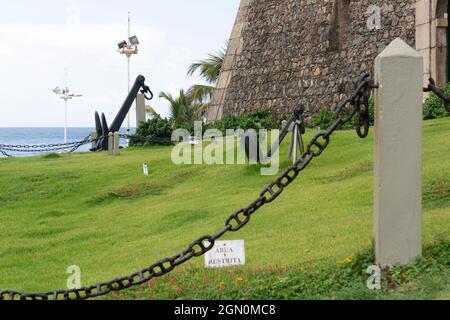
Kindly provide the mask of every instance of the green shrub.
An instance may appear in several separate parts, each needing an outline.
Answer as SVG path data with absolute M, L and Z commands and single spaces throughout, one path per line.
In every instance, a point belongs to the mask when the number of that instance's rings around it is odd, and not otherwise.
M 240 121 L 239 117 L 235 116 L 227 116 L 221 120 L 217 121 L 214 123 L 209 125 L 209 128 L 214 128 L 219 130 L 224 133 L 225 133 L 227 129 L 232 129 L 234 130 L 239 127 L 239 121 Z
M 336 118 L 335 112 L 323 110 L 317 114 L 312 117 L 309 123 L 309 127 L 312 128 L 320 127 L 322 129 L 326 129 L 332 125 Z M 375 107 L 374 98 L 370 96 L 369 105 L 369 120 L 370 126 L 373 126 L 375 122 Z M 340 127 L 341 130 L 353 129 L 355 126 L 354 118 L 350 122 Z
M 175 128 L 178 129 L 182 129 L 187 130 L 193 137 L 195 134 L 195 122 L 185 122 L 187 123 L 182 123 Z M 202 133 L 203 135 L 208 128 L 208 126 L 203 123 L 202 126 Z M 200 120 L 199 122 L 201 122 Z
M 156 145 L 165 145 L 169 144 L 172 134 L 172 121 L 168 119 L 162 118 L 158 115 L 153 117 L 153 118 L 141 123 L 141 124 L 137 130 L 135 135 L 132 136 L 130 140 L 130 146 Z
M 264 110 L 257 110 L 259 111 L 249 113 L 245 113 L 241 115 L 237 116 L 229 116 L 225 117 L 221 120 L 209 125 L 208 128 L 212 128 L 217 129 L 224 133 L 228 129 L 233 130 L 242 129 L 244 130 L 253 129 L 257 130 L 262 129 L 272 129 L 274 125 L 273 119 L 269 112 Z
M 313 116 L 312 117 L 309 123 L 310 128 L 320 127 L 321 129 L 325 129 L 331 126 L 333 122 L 334 122 L 336 118 L 335 113 L 330 111 L 324 110 L 322 110 L 317 114 Z
M 239 124 L 239 128 L 244 130 L 253 129 L 257 130 L 262 129 L 272 129 L 273 123 L 271 115 L 266 111 L 258 111 L 256 112 L 243 114 L 240 118 Z
M 283 124 L 284 121 L 288 121 L 290 118 L 292 114 L 293 113 L 284 113 L 280 116 L 279 116 L 276 122 L 276 128 L 282 128 Z
M 424 104 L 423 113 L 424 120 L 428 120 L 442 118 L 450 116 L 450 115 L 445 109 L 443 106 L 443 102 L 436 94 L 432 93 L 426 100 Z M 448 83 L 448 84 L 440 88 L 443 90 L 446 95 L 450 95 L 450 83 Z

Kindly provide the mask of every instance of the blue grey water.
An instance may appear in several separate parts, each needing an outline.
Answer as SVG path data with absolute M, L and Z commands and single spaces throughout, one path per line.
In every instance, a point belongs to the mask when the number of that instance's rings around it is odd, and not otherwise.
M 0 144 L 13 145 L 36 145 L 55 144 L 64 143 L 64 128 L 0 128 Z M 80 141 L 87 137 L 92 132 L 93 128 L 68 128 L 68 142 L 76 141 Z M 91 146 L 90 143 L 79 148 L 78 152 L 88 152 Z M 37 155 L 33 153 L 29 154 L 19 154 L 12 152 L 7 152 L 14 156 L 34 156 Z M 126 134 L 126 129 L 124 127 L 119 133 Z M 132 129 L 132 134 L 136 130 Z M 124 145 L 127 142 L 123 141 Z

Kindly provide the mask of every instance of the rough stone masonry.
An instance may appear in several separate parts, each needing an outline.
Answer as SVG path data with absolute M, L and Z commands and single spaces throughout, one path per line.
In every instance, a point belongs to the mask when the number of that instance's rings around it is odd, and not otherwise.
M 375 58 L 395 38 L 400 37 L 411 46 L 416 48 L 424 57 L 424 83 L 431 76 L 435 77 L 441 84 L 448 80 L 446 74 L 448 15 L 448 0 L 395 0 L 391 1 L 375 0 L 242 0 L 230 40 L 230 43 L 207 117 L 210 122 L 231 114 L 240 114 L 261 109 L 268 109 L 274 115 L 279 116 L 291 112 L 297 104 L 301 104 L 312 113 L 325 109 L 330 109 L 354 89 L 353 84 L 362 72 L 373 72 L 373 65 Z

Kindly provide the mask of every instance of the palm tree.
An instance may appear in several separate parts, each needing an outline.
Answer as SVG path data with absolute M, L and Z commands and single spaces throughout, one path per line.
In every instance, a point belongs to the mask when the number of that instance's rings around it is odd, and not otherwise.
M 188 94 L 187 95 L 183 89 L 181 89 L 177 98 L 175 98 L 169 93 L 163 92 L 162 91 L 158 97 L 163 98 L 169 102 L 169 116 L 173 121 L 174 129 L 188 123 L 201 119 L 204 108 L 204 104 L 200 103 L 195 103 Z
M 201 104 L 208 105 L 209 101 L 211 100 L 213 91 L 218 80 L 220 73 L 225 57 L 228 46 L 228 41 L 225 45 L 221 50 L 213 54 L 209 54 L 207 58 L 194 63 L 189 67 L 188 71 L 188 75 L 192 75 L 198 71 L 201 76 L 211 85 L 194 85 L 188 90 L 188 94 L 192 100 L 197 102 Z
M 192 64 L 188 70 L 188 75 L 192 75 L 198 71 L 201 76 L 211 85 L 195 85 L 189 88 L 187 92 L 181 89 L 177 98 L 174 98 L 170 93 L 162 92 L 160 93 L 159 97 L 168 101 L 170 105 L 169 115 L 173 122 L 174 129 L 188 123 L 190 123 L 201 119 L 211 100 L 215 84 L 218 80 L 228 46 L 228 41 L 225 46 L 219 51 L 213 54 L 209 54 L 207 58 Z

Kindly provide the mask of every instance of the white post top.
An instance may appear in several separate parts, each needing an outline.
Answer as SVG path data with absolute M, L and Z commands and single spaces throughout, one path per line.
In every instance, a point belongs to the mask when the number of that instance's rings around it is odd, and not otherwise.
M 397 38 L 391 42 L 378 56 L 377 59 L 391 57 L 409 57 L 422 58 L 422 57 L 419 53 L 400 38 Z

